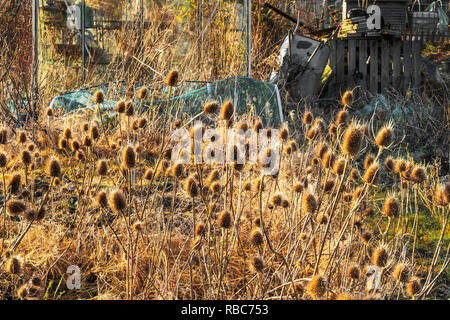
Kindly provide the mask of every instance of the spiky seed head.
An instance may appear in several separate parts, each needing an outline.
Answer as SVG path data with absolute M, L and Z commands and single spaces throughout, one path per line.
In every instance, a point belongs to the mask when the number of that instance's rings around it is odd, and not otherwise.
M 100 104 L 104 102 L 104 95 L 102 91 L 100 90 L 99 90 L 94 93 L 93 102 L 96 104 Z
M 218 110 L 219 106 L 217 101 L 211 101 L 207 103 L 203 106 L 203 112 L 207 115 L 211 115 L 215 113 Z
M 210 188 L 211 192 L 215 194 L 219 194 L 222 190 L 222 186 L 221 186 L 220 182 L 216 181 L 210 184 Z
M 206 226 L 202 223 L 197 223 L 197 225 L 195 227 L 195 233 L 196 237 L 201 237 L 205 235 L 206 233 Z
M 325 169 L 330 168 L 334 165 L 335 159 L 336 158 L 334 154 L 330 151 L 326 151 L 323 156 L 322 161 L 323 166 Z
M 394 195 L 389 195 L 385 201 L 384 200 L 383 209 L 383 215 L 392 218 L 397 216 L 399 212 L 399 205 Z
M 125 104 L 125 112 L 126 116 L 130 117 L 134 115 L 134 106 L 132 101 L 127 101 Z
M 394 160 L 390 157 L 387 157 L 384 162 L 384 166 L 386 171 L 390 173 L 394 173 L 395 171 L 395 164 Z
M 63 132 L 63 135 L 65 139 L 71 139 L 72 137 L 72 132 L 70 128 L 65 128 Z
M 147 119 L 143 117 L 139 119 L 138 123 L 138 127 L 142 129 L 143 128 L 147 125 Z
M 247 191 L 251 191 L 251 183 L 247 181 L 247 183 L 246 181 L 243 185 L 243 190 L 249 192 Z
M 21 175 L 17 173 L 15 173 L 9 177 L 6 182 L 6 190 L 12 194 L 17 194 L 21 185 Z
M 357 155 L 360 149 L 362 141 L 362 134 L 359 128 L 354 123 L 349 125 L 349 126 L 345 131 L 343 135 L 342 148 L 344 155 L 351 157 L 353 157 Z
M 46 111 L 46 116 L 48 117 L 52 117 L 53 115 L 53 109 L 51 108 L 47 108 Z
M 126 109 L 125 104 L 125 102 L 124 101 L 121 101 L 117 102 L 117 103 L 115 107 L 115 112 L 120 113 L 118 114 L 124 113 Z M 88 130 L 83 130 L 86 131 Z
M 296 152 L 298 150 L 298 146 L 295 140 L 291 140 L 288 145 L 292 150 L 292 152 Z
M 302 200 L 302 206 L 304 211 L 308 213 L 314 213 L 317 207 L 317 202 L 315 196 L 308 192 L 304 194 Z
M 353 103 L 353 92 L 350 90 L 346 90 L 342 96 L 341 101 L 342 105 L 345 107 L 350 107 Z
M 331 192 L 332 188 L 333 189 L 335 182 L 333 179 L 330 179 L 326 181 L 324 185 L 323 189 L 325 193 Z
M 232 225 L 232 218 L 230 212 L 226 210 L 225 210 L 221 212 L 218 218 L 218 223 L 219 227 L 226 229 L 230 228 Z
M 68 142 L 66 138 L 61 138 L 58 143 L 60 149 L 67 149 L 68 145 Z
M 93 140 L 97 140 L 99 138 L 100 134 L 99 130 L 97 126 L 92 126 L 90 130 L 90 135 Z
M 307 135 L 306 135 L 309 140 L 314 140 L 319 134 L 318 130 L 316 129 L 318 128 L 313 127 L 311 128 L 307 131 Z
M 426 180 L 426 175 L 425 170 L 423 167 L 417 166 L 413 168 L 411 174 L 411 178 L 414 182 L 419 183 L 421 183 Z
M 120 190 L 115 190 L 110 194 L 109 201 L 109 205 L 112 209 L 114 212 L 119 213 L 123 211 L 126 207 L 126 198 L 122 191 Z
M 220 174 L 218 170 L 214 170 L 210 172 L 206 180 L 206 184 L 208 185 L 220 179 Z
M 362 232 L 361 237 L 363 241 L 363 242 L 367 243 L 372 237 L 372 233 L 369 231 L 366 230 Z
M 379 175 L 379 167 L 378 163 L 373 163 L 365 172 L 363 179 L 367 184 L 375 185 L 377 182 Z
M 388 253 L 385 247 L 383 246 L 381 246 L 376 248 L 373 254 L 372 260 L 373 264 L 381 268 L 385 267 L 387 265 L 388 259 Z
M 406 287 L 406 291 L 409 296 L 412 297 L 413 297 L 419 293 L 421 289 L 421 285 L 419 279 L 415 278 L 412 278 L 408 283 Z
M 108 200 L 107 193 L 105 191 L 101 191 L 97 194 L 96 199 L 96 203 L 99 207 L 103 208 L 107 208 L 108 206 Z
M 283 199 L 281 205 L 281 207 L 285 209 L 289 208 L 290 204 L 289 200 L 285 199 Z
M 400 282 L 404 282 L 402 283 L 408 282 L 409 278 L 409 268 L 407 264 L 403 263 L 398 263 L 400 264 L 397 264 L 394 270 L 393 275 L 394 279 L 395 279 Z
M 137 232 L 143 232 L 144 228 L 144 223 L 143 225 L 142 221 L 137 221 L 133 224 L 132 228 Z
M 75 152 L 79 150 L 80 148 L 80 142 L 77 140 L 72 140 L 71 147 L 72 151 Z
M 77 154 L 75 155 L 77 160 L 82 161 L 85 159 L 85 155 L 84 155 L 83 151 L 79 150 L 75 153 Z
M 122 166 L 127 169 L 133 169 L 136 165 L 136 154 L 133 148 L 134 147 L 128 146 L 124 148 L 122 152 Z
M 86 136 L 83 139 L 83 145 L 87 147 L 91 147 L 92 145 L 92 139 L 90 137 Z
M 304 291 L 304 289 L 302 285 L 300 284 L 302 283 L 297 282 L 295 284 L 294 282 L 294 286 L 293 289 L 295 294 L 299 297 L 301 297 L 303 295 Z
M 26 166 L 30 165 L 31 161 L 32 161 L 32 157 L 31 153 L 27 150 L 23 150 L 21 153 L 21 159 L 22 163 Z
M 307 291 L 310 296 L 314 298 L 319 298 L 323 296 L 326 292 L 326 283 L 324 277 L 320 275 L 315 275 L 309 283 L 307 287 Z
M 17 295 L 19 299 L 23 300 L 27 297 L 29 293 L 26 285 L 22 285 L 19 289 L 18 288 Z
M 345 164 L 345 160 L 344 158 L 340 158 L 336 160 L 335 161 L 333 165 L 333 170 L 335 174 L 339 176 L 343 174 L 344 172 Z
M 261 179 L 256 179 L 258 180 L 255 180 L 253 184 L 253 188 L 254 192 L 259 192 L 260 190 L 263 191 L 265 190 L 265 185 L 262 181 Z
M 356 280 L 359 279 L 360 274 L 360 270 L 358 266 L 356 265 L 352 265 L 348 270 L 348 276 L 352 279 Z
M 375 159 L 373 155 L 372 154 L 368 154 L 368 156 L 367 154 L 364 160 L 364 169 L 367 170 L 374 161 Z
M 19 259 L 15 257 L 12 257 L 7 260 L 5 264 L 5 271 L 8 273 L 17 275 L 21 273 L 21 263 Z
M 194 198 L 198 196 L 200 192 L 199 188 L 195 180 L 192 176 L 191 176 L 187 178 L 184 185 L 185 192 L 187 193 L 189 197 Z
M 174 70 L 172 70 L 168 75 L 166 81 L 167 86 L 174 87 L 178 85 L 179 79 L 179 75 L 178 71 Z
M 274 206 L 281 206 L 282 201 L 283 199 L 281 195 L 282 194 L 276 193 L 278 194 L 273 195 L 271 199 L 271 204 Z
M 251 243 L 255 246 L 261 246 L 263 243 L 263 235 L 260 229 L 259 228 L 255 228 L 251 233 L 250 235 L 250 239 Z
M 48 165 L 47 172 L 50 177 L 56 178 L 61 176 L 61 165 L 59 160 L 55 157 L 52 157 L 48 163 Z
M 299 182 L 296 182 L 293 187 L 293 191 L 297 193 L 301 193 L 302 192 L 304 188 L 303 189 L 303 184 Z
M 446 202 L 447 204 L 450 203 L 450 182 L 448 182 L 444 185 L 443 190 L 443 192 L 442 197 L 445 203 Z
M 336 124 L 339 126 L 345 126 L 348 120 L 349 116 L 348 111 L 345 110 L 341 110 L 338 114 L 336 120 Z
M 307 113 L 306 111 L 303 117 L 303 123 L 306 125 L 310 125 L 312 123 L 313 119 L 313 114 L 311 112 L 307 111 Z
M 323 159 L 324 155 L 328 152 L 328 145 L 326 143 L 322 142 L 320 143 L 319 143 L 315 149 L 315 154 L 317 158 Z
M 319 117 L 315 119 L 313 124 L 316 129 L 317 129 L 319 133 L 323 133 L 325 129 L 325 121 L 320 117 Z
M 395 162 L 395 173 L 401 173 L 407 170 L 407 164 L 405 160 L 403 159 L 397 159 Z
M 97 174 L 101 176 L 103 176 L 107 175 L 108 169 L 107 161 L 104 159 L 102 159 L 97 162 Z
M 148 180 L 149 182 L 152 178 L 154 173 L 152 169 L 150 168 L 146 170 L 144 175 L 144 179 Z
M 140 100 L 145 100 L 147 97 L 148 93 L 148 89 L 147 87 L 143 87 L 138 91 L 137 98 Z
M 245 122 L 240 122 L 238 126 L 237 127 L 238 130 L 243 130 L 241 131 L 246 132 L 249 128 L 248 123 L 244 121 Z
M 226 100 L 222 106 L 220 113 L 220 119 L 223 120 L 230 120 L 232 117 L 234 113 L 234 106 L 231 100 Z
M 286 128 L 282 128 L 280 131 L 279 136 L 280 134 L 280 138 L 284 141 L 286 141 L 288 139 L 289 135 L 288 129 Z
M 27 140 L 27 138 L 25 132 L 22 131 L 18 133 L 17 138 L 17 143 L 22 144 L 24 144 Z
M 172 168 L 172 175 L 178 179 L 182 177 L 184 173 L 184 167 L 183 163 L 179 162 L 178 162 L 174 164 Z
M 299 236 L 300 240 L 303 241 L 307 240 L 308 239 L 308 235 L 305 233 L 301 233 Z
M 378 147 L 383 148 L 384 148 L 388 147 L 391 142 L 393 133 L 393 129 L 392 124 L 391 122 L 382 127 L 378 132 L 375 139 L 375 143 Z
M 251 258 L 250 266 L 253 272 L 255 272 L 260 273 L 264 271 L 265 266 L 262 257 L 258 256 L 255 256 Z
M 36 210 L 32 209 L 27 209 L 24 213 L 24 217 L 27 222 L 32 222 L 36 219 L 38 212 Z
M 256 121 L 254 125 L 254 130 L 257 132 L 255 133 L 259 133 L 260 130 L 264 128 L 263 127 L 262 122 L 258 120 L 259 121 Z
M 329 135 L 334 138 L 335 137 L 337 136 L 337 126 L 335 124 L 331 123 L 330 122 L 328 133 L 329 131 Z
M 12 216 L 16 216 L 20 214 L 21 214 L 27 210 L 27 207 L 25 203 L 21 200 L 16 199 L 12 199 L 7 202 L 6 209 L 7 213 Z
M 6 167 L 8 160 L 7 162 L 7 157 L 6 153 L 2 152 L 0 152 L 0 167 L 2 168 Z

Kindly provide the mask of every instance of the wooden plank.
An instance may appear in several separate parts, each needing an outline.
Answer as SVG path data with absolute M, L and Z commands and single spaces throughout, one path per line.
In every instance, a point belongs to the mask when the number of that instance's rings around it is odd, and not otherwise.
M 412 41 L 408 40 L 403 42 L 403 57 L 404 61 L 403 62 L 404 66 L 403 75 L 404 75 L 403 80 L 403 88 L 405 91 L 408 90 L 411 85 L 412 66 L 411 51 L 411 42 Z
M 414 88 L 418 88 L 420 85 L 420 59 L 421 47 L 422 47 L 420 42 L 413 41 L 412 44 L 412 49 L 413 69 L 413 80 Z
M 355 79 L 356 63 L 356 44 L 357 40 L 352 39 L 348 41 L 348 79 L 347 86 L 349 87 L 353 87 L 355 83 L 355 80 L 358 81 L 358 79 Z
M 378 48 L 379 42 L 376 40 L 370 40 L 369 45 L 370 43 L 370 60 L 369 64 L 370 72 L 370 77 L 369 75 L 370 81 L 369 90 L 374 94 L 378 92 L 378 83 L 379 79 L 378 74 L 378 65 L 379 61 L 378 56 Z
M 401 52 L 400 48 L 401 40 L 394 39 L 392 43 L 391 51 L 392 57 L 392 65 L 393 63 L 392 72 L 392 82 L 394 87 L 401 90 L 401 75 L 402 69 L 400 56 Z
M 391 63 L 391 54 L 390 50 L 392 42 L 383 39 L 382 41 L 381 39 L 381 91 L 382 93 L 386 93 L 386 89 L 388 89 L 391 84 L 390 74 L 391 75 L 392 74 Z
M 331 40 L 330 43 L 330 54 L 329 58 L 330 66 L 333 71 L 333 73 L 330 82 L 330 87 L 334 88 L 336 81 L 336 42 L 340 40 Z
M 348 40 L 342 40 L 337 42 L 336 61 L 337 64 L 336 69 L 337 75 L 336 79 L 338 86 L 342 86 L 344 81 L 345 75 L 344 76 L 345 68 L 344 70 L 345 64 L 345 44 Z
M 367 63 L 366 65 L 367 59 L 367 44 L 368 40 L 359 40 L 359 73 L 360 71 L 362 77 L 361 82 L 360 84 L 362 89 L 367 89 L 367 82 L 368 84 L 367 77 Z

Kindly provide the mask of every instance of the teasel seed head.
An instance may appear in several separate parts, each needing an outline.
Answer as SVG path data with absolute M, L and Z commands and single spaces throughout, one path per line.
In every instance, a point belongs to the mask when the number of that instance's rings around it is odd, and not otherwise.
M 219 106 L 217 101 L 211 101 L 207 103 L 203 106 L 203 112 L 207 115 L 211 115 L 215 113 L 218 110 Z
M 258 180 L 255 180 L 253 184 L 253 188 L 254 192 L 259 192 L 261 188 L 262 191 L 266 190 L 265 189 L 265 185 L 262 181 L 261 179 L 256 179 Z
M 243 185 L 243 190 L 249 192 L 247 191 L 251 191 L 251 187 L 252 187 L 250 182 L 245 182 Z
M 90 130 L 90 135 L 93 140 L 97 140 L 99 138 L 100 134 L 99 130 L 97 126 L 92 126 Z
M 229 101 L 224 102 L 220 112 L 220 119 L 223 120 L 230 120 L 232 117 L 234 113 L 234 106 L 231 100 L 227 100 Z
M 335 159 L 336 158 L 334 154 L 330 151 L 326 151 L 323 156 L 322 161 L 323 166 L 325 169 L 330 168 L 334 165 Z
M 125 103 L 124 101 L 121 101 L 117 102 L 117 103 L 115 107 L 115 112 L 120 113 L 118 114 L 125 113 L 126 108 Z M 88 129 L 84 130 L 84 131 L 88 131 L 86 130 Z
M 117 189 L 112 192 L 111 193 L 109 199 L 109 205 L 115 213 L 119 213 L 123 211 L 126 207 L 127 203 L 126 202 L 126 198 L 122 191 Z
M 82 152 L 84 151 L 79 150 L 77 151 L 75 156 L 78 161 L 84 161 L 85 157 L 84 153 Z
M 184 187 L 185 191 L 188 195 L 189 197 L 194 198 L 198 196 L 199 196 L 200 192 L 199 188 L 195 180 L 192 176 L 191 176 L 186 179 Z
M 61 176 L 61 165 L 59 160 L 55 157 L 54 157 L 49 160 L 48 165 L 47 172 L 50 177 L 56 178 Z
M 314 140 L 319 134 L 318 130 L 316 129 L 318 128 L 313 127 L 309 129 L 306 136 L 308 140 Z
M 178 85 L 179 79 L 179 75 L 178 71 L 174 70 L 172 70 L 168 75 L 166 81 L 167 86 L 174 87 Z
M 226 210 L 225 210 L 221 212 L 218 218 L 218 224 L 220 228 L 226 229 L 230 228 L 232 225 L 232 218 L 230 212 Z
M 392 174 L 393 173 L 395 172 L 395 164 L 394 160 L 390 157 L 387 157 L 384 162 L 384 166 L 386 171 Z
M 398 215 L 400 208 L 395 196 L 390 194 L 384 202 L 383 207 L 383 215 L 384 215 L 391 218 L 396 217 Z
M 329 132 L 330 137 L 335 138 L 337 135 L 337 127 L 334 123 L 330 123 L 328 132 Z
M 96 104 L 100 104 L 104 102 L 104 95 L 102 91 L 100 90 L 99 90 L 94 93 L 93 103 L 94 102 Z
M 197 225 L 195 227 L 195 236 L 197 237 L 201 237 L 205 235 L 206 233 L 206 226 L 202 223 L 197 223 Z
M 372 237 L 372 233 L 370 231 L 366 230 L 362 232 L 361 237 L 364 243 L 367 243 Z
M 28 167 L 31 163 L 32 161 L 32 157 L 31 153 L 27 150 L 23 150 L 21 153 L 21 160 L 24 165 Z
M 24 144 L 27 140 L 27 138 L 25 132 L 22 131 L 18 133 L 17 138 L 17 143 L 22 144 Z
M 265 267 L 264 262 L 262 257 L 258 256 L 255 256 L 251 258 L 251 264 L 250 266 L 253 272 L 255 272 L 259 273 L 263 272 Z
M 23 285 L 18 289 L 17 294 L 18 298 L 22 300 L 24 300 L 28 295 L 28 290 L 26 286 L 27 285 Z
M 350 171 L 350 175 L 349 177 L 351 181 L 358 181 L 360 177 L 359 173 L 357 169 L 352 169 L 351 173 Z
M 131 117 L 134 115 L 134 106 L 132 101 L 127 101 L 125 104 L 125 112 L 126 116 Z
M 407 170 L 407 164 L 405 160 L 403 159 L 397 159 L 395 162 L 395 173 L 401 173 Z
M 355 157 L 358 153 L 360 149 L 362 141 L 362 134 L 356 124 L 353 123 L 348 126 L 343 135 L 342 148 L 344 155 L 351 157 Z
M 80 142 L 77 140 L 72 140 L 71 147 L 72 151 L 75 152 L 79 150 L 81 145 L 80 146 Z
M 283 200 L 281 194 L 278 193 L 278 194 L 273 195 L 270 202 L 271 202 L 271 203 L 274 207 L 277 206 L 281 206 L 282 200 Z
M 250 236 L 250 240 L 252 244 L 252 245 L 257 246 L 261 246 L 263 243 L 264 242 L 263 235 L 260 229 L 259 228 L 256 228 L 251 232 Z
M 0 152 L 0 167 L 3 168 L 7 166 L 7 162 L 8 162 L 6 153 L 2 152 Z
M 326 152 L 327 154 L 328 150 L 328 145 L 324 142 L 320 142 L 315 149 L 315 154 L 317 158 L 323 159 Z
M 344 172 L 345 164 L 345 160 L 344 158 L 340 158 L 336 160 L 335 161 L 333 165 L 333 170 L 335 174 L 339 176 L 343 174 Z
M 339 126 L 345 126 L 348 120 L 349 116 L 349 115 L 348 111 L 344 110 L 341 110 L 338 114 L 336 120 L 336 124 Z
M 412 278 L 408 283 L 406 287 L 406 291 L 409 296 L 412 297 L 416 296 L 420 291 L 421 289 L 421 285 L 419 279 L 415 278 Z
M 389 123 L 383 126 L 378 132 L 375 139 L 375 143 L 378 147 L 383 148 L 384 148 L 388 147 L 391 142 L 393 133 L 393 127 L 392 122 L 389 122 Z
M 260 130 L 264 128 L 263 127 L 262 122 L 258 120 L 259 121 L 256 121 L 254 125 L 254 130 L 257 132 L 255 133 L 259 133 Z
M 17 194 L 21 185 L 21 175 L 17 173 L 15 173 L 9 177 L 6 182 L 6 190 L 12 194 Z
M 364 169 L 367 170 L 374 161 L 375 159 L 373 155 L 372 154 L 368 154 L 368 156 L 367 154 L 364 160 Z
M 304 233 L 300 233 L 299 237 L 301 241 L 304 241 L 308 239 L 308 235 L 307 234 L 303 232 Z
M 152 178 L 154 173 L 152 169 L 150 168 L 146 170 L 144 175 L 144 179 L 150 181 Z
M 326 193 L 328 193 L 332 191 L 333 187 L 334 187 L 335 181 L 331 179 L 330 179 L 326 181 L 324 185 L 323 191 Z
M 134 147 L 128 146 L 124 148 L 122 152 L 122 166 L 127 169 L 133 169 L 136 165 L 136 154 L 133 148 Z
M 372 260 L 373 264 L 381 268 L 385 267 L 387 265 L 388 259 L 388 253 L 385 247 L 384 246 L 380 246 L 376 248 L 373 254 Z
M 292 150 L 292 152 L 296 152 L 298 150 L 298 146 L 295 140 L 291 140 L 288 145 Z
M 363 179 L 367 184 L 374 185 L 376 184 L 379 176 L 379 166 L 377 163 L 373 163 L 365 172 Z
M 143 87 L 138 91 L 137 98 L 140 100 L 145 100 L 147 97 L 148 93 L 148 89 L 147 87 Z
M 358 266 L 356 265 L 352 265 L 348 270 L 348 276 L 352 279 L 356 280 L 359 279 L 360 275 L 360 270 Z
M 280 131 L 280 138 L 284 141 L 286 141 L 288 139 L 289 135 L 288 129 L 286 128 L 282 128 Z
M 327 224 L 328 220 L 328 218 L 326 214 L 319 214 L 317 217 L 317 223 L 320 224 Z
M 21 267 L 21 263 L 19 259 L 15 257 L 12 257 L 7 260 L 5 264 L 5 271 L 8 273 L 17 275 L 21 273 L 22 268 Z
M 296 182 L 293 186 L 293 191 L 297 193 L 301 193 L 302 192 L 304 188 L 303 189 L 303 184 L 299 182 Z
M 7 213 L 12 216 L 16 216 L 23 213 L 27 210 L 27 207 L 25 203 L 21 200 L 16 199 L 12 199 L 7 202 L 6 209 Z
M 413 168 L 411 174 L 411 178 L 414 182 L 419 183 L 421 183 L 426 180 L 426 173 L 424 168 L 419 166 L 417 166 Z
M 350 107 L 353 103 L 353 92 L 350 90 L 346 90 L 342 96 L 341 101 L 342 105 L 345 107 Z
M 103 159 L 97 162 L 97 174 L 101 176 L 106 176 L 108 172 L 108 169 L 107 160 Z
M 306 111 L 303 117 L 303 123 L 306 125 L 310 125 L 312 123 L 313 119 L 313 114 L 311 112 L 307 111 L 307 113 Z
M 83 139 L 83 145 L 87 147 L 91 147 L 92 145 L 92 139 L 90 137 L 86 136 Z
M 4 128 L 0 128 L 0 144 L 6 145 L 5 144 L 7 143 L 8 137 L 8 131 Z
M 174 164 L 172 168 L 172 175 L 178 179 L 179 179 L 183 176 L 184 172 L 184 164 L 180 162 L 178 162 Z
M 68 143 L 67 139 L 63 138 L 61 138 L 58 143 L 60 149 L 67 149 L 68 145 Z
M 405 283 L 408 282 L 409 278 L 409 268 L 407 264 L 403 263 L 399 263 L 395 268 L 393 274 L 394 279 L 398 280 L 397 281 Z
M 313 277 L 313 278 L 309 283 L 307 287 L 307 291 L 310 296 L 314 298 L 319 298 L 323 296 L 326 292 L 326 283 L 324 277 L 320 275 L 317 275 Z
M 108 197 L 106 192 L 105 191 L 101 191 L 97 194 L 96 198 L 96 202 L 97 206 L 98 206 L 102 208 L 107 208 L 108 206 Z
M 315 196 L 308 192 L 303 195 L 302 204 L 303 210 L 308 213 L 314 213 L 317 207 L 317 202 Z
M 210 188 L 211 192 L 215 194 L 219 194 L 222 190 L 222 186 L 221 186 L 220 182 L 216 181 L 210 184 Z

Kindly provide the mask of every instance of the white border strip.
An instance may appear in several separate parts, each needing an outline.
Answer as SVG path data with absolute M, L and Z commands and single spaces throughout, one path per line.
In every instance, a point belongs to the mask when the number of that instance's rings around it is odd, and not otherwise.
M 284 119 L 282 110 L 282 106 L 281 99 L 278 87 L 275 83 L 275 87 L 277 98 L 277 100 L 279 112 L 281 124 L 285 123 L 284 122 Z

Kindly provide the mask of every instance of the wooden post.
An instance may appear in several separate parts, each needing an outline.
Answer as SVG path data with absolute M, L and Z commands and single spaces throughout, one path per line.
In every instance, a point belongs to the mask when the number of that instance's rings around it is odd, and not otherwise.
M 32 71 L 31 75 L 32 79 L 31 79 L 32 113 L 33 123 L 36 116 L 36 108 L 38 97 L 39 92 L 38 91 L 38 74 L 39 56 L 38 45 L 39 41 L 38 36 L 38 15 L 39 5 L 38 0 L 32 0 Z

